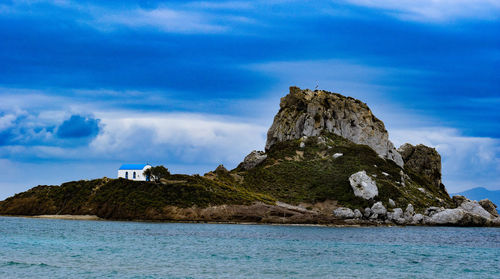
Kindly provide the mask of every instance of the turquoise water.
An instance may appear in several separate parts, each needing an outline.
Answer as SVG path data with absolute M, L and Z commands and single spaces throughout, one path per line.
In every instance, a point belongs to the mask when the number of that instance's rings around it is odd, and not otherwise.
M 382 228 L 340 228 L 293 226 L 196 224 L 89 221 L 58 220 L 0 217 L 0 278 L 500 278 L 500 228 L 453 228 L 431 227 Z

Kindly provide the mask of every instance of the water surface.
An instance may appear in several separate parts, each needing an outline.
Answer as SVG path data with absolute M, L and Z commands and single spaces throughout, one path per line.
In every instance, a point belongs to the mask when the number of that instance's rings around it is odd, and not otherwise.
M 56 220 L 6 217 L 0 217 L 0 278 L 500 278 L 500 228 L 397 227 L 389 228 L 343 228 L 296 226 L 197 224 Z

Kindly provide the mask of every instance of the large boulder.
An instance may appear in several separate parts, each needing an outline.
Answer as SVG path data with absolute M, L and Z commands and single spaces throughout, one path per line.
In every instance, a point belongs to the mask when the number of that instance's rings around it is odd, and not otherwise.
M 385 216 L 387 214 L 387 210 L 382 203 L 383 202 L 375 202 L 377 203 L 373 204 L 371 208 L 372 214 L 377 214 L 379 216 Z
M 347 139 L 357 144 L 364 144 L 369 146 L 378 153 L 381 157 L 392 160 L 399 166 L 403 166 L 403 160 L 388 137 L 388 133 L 383 122 L 374 116 L 366 104 L 353 98 L 321 90 L 312 91 L 308 89 L 302 90 L 297 87 L 290 87 L 290 93 L 281 99 L 280 110 L 276 116 L 267 134 L 266 150 L 270 149 L 275 143 L 289 140 L 298 139 L 304 136 L 319 136 L 324 132 L 334 133 Z
M 495 217 L 499 217 L 499 215 L 496 208 L 498 207 L 494 204 L 494 203 L 487 199 L 482 199 L 484 200 L 479 201 L 479 204 L 488 212 L 493 216 Z
M 411 170 L 429 180 L 437 189 L 446 190 L 441 180 L 441 157 L 439 153 L 435 149 L 421 144 L 414 146 L 408 143 L 406 143 L 399 148 L 398 151 L 401 155 L 404 162 L 405 170 Z
M 387 215 L 388 219 L 398 224 L 403 224 L 407 221 L 404 219 L 403 210 L 400 208 L 394 208 L 392 212 L 388 212 Z
M 262 151 L 258 151 L 254 150 L 244 158 L 244 162 L 240 163 L 239 167 L 244 170 L 248 170 L 253 168 L 264 161 L 267 157 L 267 155 Z
M 483 226 L 493 221 L 482 216 L 471 213 L 461 208 L 456 208 L 454 209 L 445 209 L 432 215 L 431 217 L 424 217 L 424 223 L 431 225 L 441 225 L 464 226 Z
M 476 201 L 469 201 L 471 200 L 464 202 L 458 207 L 469 213 L 480 216 L 486 219 L 491 219 L 492 217 L 492 215 L 487 211 Z
M 339 218 L 346 219 L 350 219 L 355 217 L 355 213 L 349 208 L 343 207 L 339 207 L 333 211 L 334 216 Z
M 368 176 L 365 171 L 360 171 L 353 174 L 349 177 L 349 181 L 352 188 L 355 196 L 360 197 L 364 199 L 371 199 L 378 195 L 378 189 L 375 181 Z

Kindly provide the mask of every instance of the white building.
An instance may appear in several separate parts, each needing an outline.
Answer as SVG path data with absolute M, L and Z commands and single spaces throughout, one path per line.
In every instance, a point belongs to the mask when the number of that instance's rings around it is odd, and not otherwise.
M 118 178 L 123 178 L 136 181 L 149 181 L 149 177 L 144 176 L 144 171 L 147 169 L 151 168 L 152 166 L 148 164 L 124 164 L 119 168 L 118 173 Z

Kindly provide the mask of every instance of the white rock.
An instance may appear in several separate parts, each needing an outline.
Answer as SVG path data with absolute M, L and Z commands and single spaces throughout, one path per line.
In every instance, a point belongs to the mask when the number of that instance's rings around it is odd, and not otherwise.
M 465 214 L 465 210 L 458 208 L 454 208 L 456 209 L 446 209 L 442 211 L 438 212 L 434 214 L 429 218 L 426 218 L 426 223 L 433 224 L 455 224 L 459 222 L 463 218 Z
M 334 154 L 333 155 L 334 160 L 335 159 L 340 157 L 343 156 L 343 153 L 336 153 Z
M 385 172 L 383 172 L 381 173 L 385 176 L 389 176 L 389 174 Z
M 417 189 L 423 193 L 426 193 L 426 190 L 423 188 L 419 188 Z
M 248 170 L 253 168 L 262 162 L 267 158 L 267 156 L 264 152 L 255 150 L 245 157 L 243 162 L 240 164 L 241 168 L 245 170 Z
M 365 171 L 361 171 L 351 175 L 349 178 L 349 181 L 352 188 L 355 196 L 360 197 L 367 200 L 373 198 L 378 195 L 378 189 L 375 182 L 367 175 Z
M 359 209 L 355 209 L 354 212 L 354 218 L 359 219 L 363 217 L 363 215 L 360 211 Z
M 480 216 L 487 219 L 492 219 L 492 215 L 488 212 L 476 201 L 465 201 L 460 205 L 460 209 L 461 208 L 467 212 Z
M 440 207 L 430 207 L 425 210 L 425 215 L 431 217 L 435 214 L 444 210 L 444 208 Z
M 396 205 L 394 201 L 395 200 L 393 200 L 389 198 L 388 202 L 391 207 L 395 207 Z
M 370 219 L 377 219 L 378 218 L 378 214 L 376 213 L 372 213 L 369 218 Z
M 339 207 L 333 211 L 334 216 L 339 217 L 337 218 L 350 219 L 355 217 L 355 216 L 354 212 L 349 208 L 343 207 Z
M 412 204 L 408 204 L 404 214 L 405 219 L 410 220 L 414 214 L 415 212 L 414 213 L 414 208 Z
M 422 222 L 424 218 L 425 217 L 421 214 L 415 214 L 412 218 L 412 219 L 411 223 L 414 224 L 418 224 L 422 223 Z
M 387 210 L 382 203 L 382 202 L 379 201 L 372 205 L 371 210 L 374 214 L 377 214 L 383 216 L 387 214 Z
M 370 208 L 365 208 L 364 212 L 364 216 L 365 218 L 369 218 L 371 216 L 372 212 Z
M 305 143 L 304 142 L 300 142 L 299 146 L 300 148 L 304 148 L 305 147 Z
M 393 218 L 398 219 L 403 217 L 403 210 L 400 208 L 394 208 L 393 211 L 393 215 L 392 213 Z

